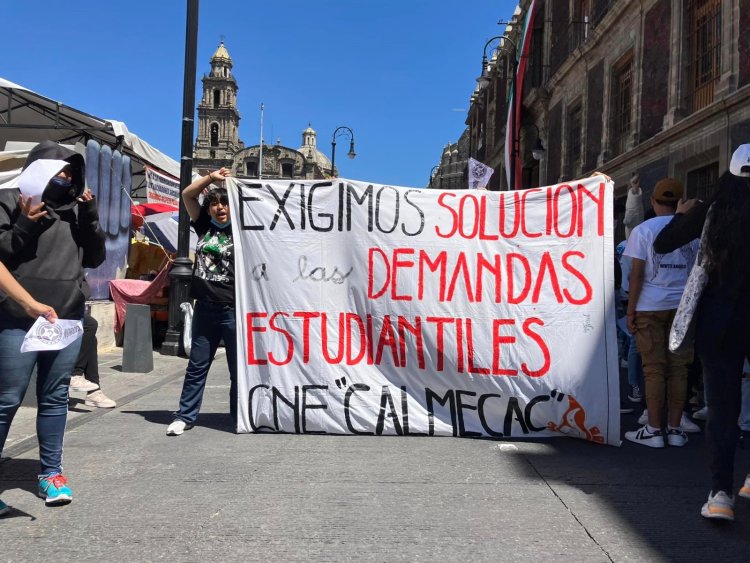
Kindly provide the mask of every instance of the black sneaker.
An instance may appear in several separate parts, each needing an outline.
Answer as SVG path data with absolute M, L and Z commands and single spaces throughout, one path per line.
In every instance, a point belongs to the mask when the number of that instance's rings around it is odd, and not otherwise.
M 629 414 L 634 412 L 634 408 L 633 407 L 623 403 L 621 403 L 620 410 L 620 414 Z
M 640 403 L 643 399 L 641 388 L 637 385 L 633 385 L 631 391 L 631 392 L 628 396 L 628 400 L 634 403 Z

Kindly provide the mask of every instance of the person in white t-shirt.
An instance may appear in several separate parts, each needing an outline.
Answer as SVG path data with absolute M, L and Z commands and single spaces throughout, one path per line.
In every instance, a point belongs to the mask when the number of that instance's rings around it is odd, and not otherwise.
M 651 201 L 656 216 L 635 227 L 631 233 L 623 254 L 633 260 L 629 280 L 629 299 L 627 313 L 628 328 L 635 334 L 643 365 L 648 423 L 637 430 L 624 433 L 627 440 L 654 448 L 663 448 L 667 443 L 671 446 L 684 446 L 687 442 L 687 435 L 680 427 L 687 390 L 688 367 L 693 357 L 692 350 L 677 354 L 668 351 L 668 338 L 672 322 L 697 252 L 698 241 L 693 241 L 667 254 L 657 254 L 653 248 L 653 242 L 657 235 L 670 221 L 683 194 L 682 184 L 678 180 L 667 178 L 656 183 Z M 666 437 L 662 430 L 662 412 L 667 399 L 667 428 Z

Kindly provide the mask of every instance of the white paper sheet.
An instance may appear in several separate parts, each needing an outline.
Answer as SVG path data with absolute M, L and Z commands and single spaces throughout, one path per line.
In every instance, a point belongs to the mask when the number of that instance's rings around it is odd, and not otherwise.
M 18 186 L 21 192 L 24 197 L 31 197 L 34 204 L 39 203 L 43 192 L 52 177 L 58 174 L 69 163 L 63 160 L 43 159 L 38 159 L 30 164 L 20 175 L 18 181 Z
M 42 317 L 39 317 L 25 336 L 20 351 L 22 352 L 61 350 L 74 342 L 77 338 L 83 334 L 83 330 L 82 321 L 76 320 L 58 319 L 55 323 L 51 323 Z

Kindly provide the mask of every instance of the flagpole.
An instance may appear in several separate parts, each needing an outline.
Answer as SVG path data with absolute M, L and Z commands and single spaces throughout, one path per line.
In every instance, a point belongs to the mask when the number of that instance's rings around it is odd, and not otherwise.
M 264 103 L 260 103 L 260 143 L 259 154 L 258 179 L 262 179 L 263 154 L 263 129 L 264 107 Z

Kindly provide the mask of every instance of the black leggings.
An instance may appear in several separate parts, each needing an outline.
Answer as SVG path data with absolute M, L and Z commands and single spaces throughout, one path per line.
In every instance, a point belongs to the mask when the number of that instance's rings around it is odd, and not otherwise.
M 98 366 L 97 339 L 96 335 L 98 323 L 89 313 L 85 313 L 83 320 L 83 334 L 80 351 L 73 370 L 72 375 L 85 375 L 86 379 L 98 385 L 100 384 Z
M 706 403 L 708 407 L 708 420 L 706 426 L 706 441 L 712 478 L 712 492 L 724 491 L 731 496 L 734 490 L 734 458 L 739 432 L 738 421 L 741 405 L 741 384 L 744 359 L 750 352 L 750 296 L 745 294 L 740 299 L 733 301 L 714 294 L 705 296 L 700 302 L 696 326 L 696 348 L 703 367 Z

